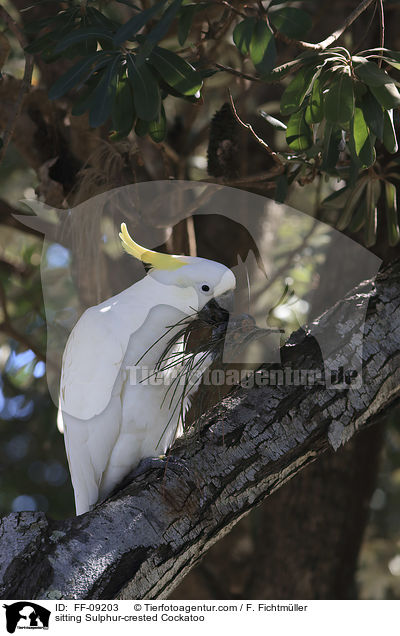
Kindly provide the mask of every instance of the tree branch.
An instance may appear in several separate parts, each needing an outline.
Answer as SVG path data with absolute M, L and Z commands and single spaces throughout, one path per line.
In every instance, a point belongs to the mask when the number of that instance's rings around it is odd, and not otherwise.
M 42 512 L 14 513 L 3 519 L 1 525 L 1 596 L 8 599 L 95 598 L 165 598 L 196 563 L 211 545 L 230 530 L 239 519 L 328 449 L 330 445 L 336 446 L 379 419 L 400 397 L 400 260 L 384 270 L 375 280 L 363 283 L 313 323 L 315 333 L 323 334 L 335 327 L 339 346 L 338 358 L 356 333 L 364 326 L 363 359 L 363 385 L 358 389 L 335 390 L 320 386 L 267 386 L 248 388 L 238 387 L 198 421 L 200 433 L 178 440 L 172 451 L 173 457 L 183 464 L 179 468 L 171 461 L 165 475 L 163 469 L 146 469 L 127 486 L 85 515 L 62 521 L 49 520 Z M 282 357 L 296 362 L 296 368 L 313 369 L 318 362 L 309 334 L 296 332 L 281 351 Z M 349 321 L 348 307 L 356 306 L 369 299 L 366 321 L 359 313 Z
M 339 39 L 344 32 L 375 0 L 363 0 L 344 21 L 341 26 L 324 40 L 316 44 L 302 41 L 291 40 L 303 49 L 316 50 L 318 51 L 326 49 Z
M 234 116 L 237 122 L 244 128 L 248 130 L 257 142 L 259 144 L 265 149 L 274 161 L 277 164 L 281 167 L 283 172 L 283 163 L 276 152 L 274 152 L 266 142 L 256 134 L 253 128 L 250 123 L 245 123 L 239 116 L 236 109 L 230 90 L 228 90 L 231 107 Z
M 3 134 L 2 140 L 3 144 L 0 150 L 0 165 L 5 156 L 9 144 L 13 136 L 17 120 L 21 112 L 24 99 L 26 94 L 29 90 L 31 85 L 34 63 L 34 56 L 24 51 L 28 43 L 22 31 L 14 20 L 8 13 L 5 8 L 0 6 L 0 18 L 14 34 L 18 40 L 24 52 L 25 60 L 25 67 L 18 94 L 13 110 Z

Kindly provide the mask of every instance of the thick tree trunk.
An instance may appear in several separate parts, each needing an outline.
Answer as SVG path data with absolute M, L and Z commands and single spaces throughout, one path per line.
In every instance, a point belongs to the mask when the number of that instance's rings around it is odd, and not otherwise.
M 297 599 L 332 599 L 357 598 L 354 577 L 358 553 L 368 517 L 369 501 L 374 487 L 384 427 L 380 421 L 356 436 L 347 444 L 336 452 L 330 449 L 267 499 L 264 503 L 239 522 L 231 532 L 208 551 L 205 557 L 170 595 L 170 599 Z
M 288 599 L 298 598 L 317 599 L 354 598 L 357 593 L 354 581 L 358 555 L 368 518 L 369 502 L 375 485 L 383 441 L 383 422 L 357 436 L 338 452 L 328 451 L 238 523 L 234 530 L 215 545 L 170 596 L 175 599 L 250 598 Z M 323 268 L 329 270 L 333 268 L 339 278 L 346 281 L 350 290 L 362 276 L 350 254 L 342 251 L 352 249 L 352 245 L 341 245 L 340 236 L 334 235 Z M 329 308 L 330 300 L 335 291 L 336 279 L 331 278 L 332 289 L 326 286 L 311 298 L 311 314 L 313 319 Z M 338 262 L 337 253 L 343 256 Z
M 3 518 L 1 526 L 1 594 L 3 598 L 159 598 L 168 596 L 211 545 L 224 535 L 247 513 L 333 446 L 344 443 L 383 415 L 400 396 L 400 263 L 396 262 L 379 275 L 376 281 L 363 284 L 319 319 L 318 328 L 320 332 L 335 323 L 340 344 L 345 348 L 347 338 L 363 325 L 359 316 L 350 326 L 347 313 L 348 303 L 357 303 L 369 296 L 370 302 L 364 329 L 364 382 L 359 389 L 334 390 L 321 386 L 239 387 L 200 420 L 200 433 L 178 441 L 172 455 L 182 463 L 178 469 L 173 462 L 164 477 L 163 470 L 147 470 L 114 496 L 83 516 L 59 522 L 48 520 L 43 513 L 16 513 Z M 313 368 L 315 354 L 309 353 L 308 336 L 303 334 L 295 348 L 304 368 Z

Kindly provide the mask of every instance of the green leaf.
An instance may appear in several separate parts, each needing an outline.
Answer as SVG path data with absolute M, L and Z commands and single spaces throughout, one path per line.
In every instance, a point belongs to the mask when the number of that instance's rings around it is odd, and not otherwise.
M 101 126 L 109 117 L 111 113 L 111 109 L 115 94 L 120 62 L 122 55 L 119 54 L 109 63 L 107 68 L 103 71 L 103 76 L 95 89 L 93 101 L 89 114 L 89 125 L 94 128 Z
M 295 71 L 301 67 L 302 63 L 299 59 L 295 59 L 285 63 L 273 69 L 268 73 L 263 75 L 263 80 L 267 82 L 277 82 L 279 81 L 291 72 Z
M 373 58 L 382 59 L 386 62 L 395 68 L 399 70 L 400 68 L 400 52 L 391 50 L 384 48 L 377 48 L 371 49 L 363 52 L 367 58 Z
M 309 100 L 306 109 L 305 117 L 308 124 L 314 123 L 318 123 L 322 121 L 324 114 L 324 99 L 323 97 L 320 79 L 317 77 L 314 82 Z
M 135 132 L 139 137 L 143 137 L 147 134 L 149 129 L 149 125 L 150 125 L 148 121 L 145 121 L 139 118 L 138 118 L 136 122 L 135 128 Z
M 393 120 L 393 110 L 385 110 L 383 117 L 383 142 L 385 147 L 389 153 L 393 154 L 397 152 L 398 148 L 398 144 L 395 130 Z
M 352 218 L 354 210 L 359 203 L 363 195 L 368 182 L 371 180 L 366 176 L 358 180 L 354 187 L 352 188 L 349 196 L 339 219 L 336 225 L 338 230 L 343 231 L 349 224 Z
M 236 46 L 242 55 L 245 56 L 249 53 L 250 45 L 251 40 L 255 26 L 257 21 L 256 18 L 249 17 L 238 23 L 235 27 L 233 33 L 233 40 Z
M 80 116 L 90 109 L 93 102 L 94 98 L 95 89 L 97 85 L 97 83 L 85 91 L 83 91 L 79 98 L 75 101 L 73 106 L 71 112 L 73 116 Z
M 255 67 L 260 74 L 267 73 L 273 69 L 276 59 L 276 52 L 275 39 L 272 31 L 265 20 L 257 20 L 251 38 L 249 48 L 250 57 Z
M 386 215 L 388 238 L 389 246 L 396 246 L 400 239 L 399 220 L 397 206 L 397 194 L 395 185 L 389 181 L 385 181 L 385 197 Z
M 106 16 L 100 11 L 93 7 L 88 7 L 86 13 L 90 23 L 94 25 L 99 25 L 107 28 L 113 32 L 115 32 L 117 28 L 119 28 L 120 24 L 114 20 L 111 19 Z M 77 10 L 80 11 L 80 9 Z
M 367 94 L 369 89 L 368 89 L 367 85 L 362 82 L 356 78 L 354 79 L 353 77 L 353 83 L 354 93 L 356 101 L 361 101 L 366 94 Z
M 368 90 L 363 97 L 360 104 L 365 120 L 370 130 L 375 134 L 378 139 L 383 140 L 384 120 L 384 112 L 382 107 L 369 90 Z
M 58 79 L 49 90 L 49 99 L 57 99 L 63 95 L 85 78 L 86 80 L 100 65 L 104 65 L 109 58 L 110 60 L 110 54 L 100 51 L 78 62 Z
M 323 159 L 321 169 L 326 172 L 332 172 L 337 164 L 343 142 L 343 136 L 341 128 L 331 123 L 327 122 L 324 132 L 323 147 L 322 155 Z
M 136 34 L 161 10 L 166 3 L 167 0 L 161 0 L 153 6 L 139 13 L 132 18 L 118 29 L 114 37 L 114 43 L 117 47 Z
M 287 115 L 291 114 L 298 110 L 304 100 L 306 94 L 310 87 L 313 78 L 317 71 L 315 67 L 311 68 L 303 68 L 298 71 L 293 79 L 286 88 L 281 98 L 280 107 L 282 114 Z
M 160 115 L 159 119 L 149 123 L 148 132 L 151 138 L 157 143 L 161 142 L 166 138 L 167 127 L 165 111 L 163 105 L 161 105 Z
M 370 89 L 374 96 L 377 100 L 382 105 L 384 109 L 389 110 L 400 106 L 400 94 L 396 87 L 394 83 L 390 84 L 386 84 L 381 86 L 370 86 Z
M 358 78 L 366 84 L 371 87 L 383 86 L 387 84 L 393 84 L 393 79 L 389 76 L 387 72 L 380 68 L 376 64 L 372 62 L 367 61 L 356 65 L 354 69 L 356 74 Z
M 380 194 L 381 187 L 378 179 L 368 179 L 366 193 L 366 221 L 364 227 L 364 243 L 366 247 L 370 247 L 374 245 L 376 241 L 377 219 L 377 204 Z
M 157 46 L 152 52 L 150 56 L 149 61 L 165 82 L 179 93 L 188 96 L 195 95 L 201 88 L 203 83 L 201 75 L 196 69 L 182 58 L 171 51 Z
M 299 39 L 304 37 L 310 29 L 312 24 L 311 16 L 303 10 L 291 7 L 285 7 L 273 12 L 269 13 L 269 20 L 277 30 L 290 38 Z
M 276 185 L 275 196 L 275 201 L 282 203 L 285 201 L 287 194 L 289 186 L 288 180 L 286 174 L 280 174 L 275 180 Z
M 355 233 L 359 232 L 365 224 L 367 213 L 365 197 L 362 197 L 359 203 L 356 207 L 352 217 L 347 227 L 350 232 Z
M 119 77 L 114 101 L 112 109 L 112 121 L 114 130 L 123 137 L 128 135 L 134 124 L 136 118 L 136 114 L 134 106 L 132 87 L 127 77 L 123 76 L 124 77 Z
M 286 132 L 286 140 L 288 144 L 293 150 L 304 151 L 312 145 L 312 132 L 305 120 L 304 114 L 304 110 L 300 110 L 290 116 Z
M 347 185 L 338 190 L 334 191 L 321 202 L 321 206 L 325 207 L 337 209 L 343 206 L 347 200 L 349 189 Z
M 159 86 L 157 81 L 153 74 L 149 65 L 145 62 L 139 65 L 133 55 L 127 54 L 127 68 L 128 78 L 132 85 L 135 110 L 139 118 L 149 122 L 159 118 L 161 100 Z
M 178 41 L 181 46 L 184 45 L 188 37 L 193 21 L 195 15 L 198 9 L 197 5 L 191 4 L 193 5 L 183 6 L 180 13 L 178 27 Z
M 376 47 L 361 52 L 364 58 L 368 57 L 372 54 L 376 55 L 380 57 L 380 54 L 383 53 L 383 55 L 391 58 L 400 62 L 400 52 L 391 50 L 386 48 Z
M 90 26 L 73 31 L 59 41 L 54 50 L 56 54 L 80 42 L 86 42 L 89 40 L 97 40 L 106 39 L 112 41 L 113 37 L 113 33 L 108 28 L 99 26 Z
M 374 141 L 364 118 L 363 111 L 356 106 L 354 115 L 351 133 L 351 137 L 354 142 L 354 149 L 355 153 L 364 167 L 369 167 L 375 162 L 375 154 Z
M 259 112 L 260 116 L 264 119 L 272 126 L 277 130 L 286 131 L 287 127 L 284 123 L 268 114 L 265 111 L 261 110 Z
M 354 112 L 354 97 L 353 82 L 350 76 L 345 72 L 338 72 L 334 74 L 334 78 L 328 92 L 324 95 L 325 111 L 326 120 L 333 123 L 347 123 L 352 119 Z
M 167 33 L 182 4 L 182 0 L 174 0 L 166 10 L 161 18 L 146 37 L 139 53 L 138 54 L 139 58 L 145 60 L 150 54 L 159 41 L 163 39 Z

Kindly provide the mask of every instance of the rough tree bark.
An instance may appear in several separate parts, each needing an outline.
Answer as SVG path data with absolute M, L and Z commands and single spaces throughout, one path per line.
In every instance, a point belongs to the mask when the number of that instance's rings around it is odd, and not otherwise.
M 355 579 L 359 552 L 369 516 L 369 502 L 375 488 L 384 439 L 385 422 L 383 421 L 363 431 L 336 452 L 330 449 L 239 522 L 232 531 L 208 551 L 206 555 L 173 592 L 169 598 L 182 599 L 294 599 L 345 599 L 358 597 Z M 345 280 L 349 291 L 363 278 L 363 271 L 352 256 L 353 244 L 342 245 L 340 235 L 335 235 L 327 251 L 326 261 L 318 270 L 323 279 L 324 272 L 335 271 L 336 277 L 327 276 L 328 284 L 322 286 L 308 299 L 311 304 L 311 320 L 330 307 L 338 279 Z
M 363 362 L 363 383 L 360 389 L 334 390 L 316 385 L 312 387 L 292 386 L 237 388 L 202 418 L 199 433 L 177 441 L 172 454 L 181 464 L 172 463 L 164 475 L 164 469 L 147 470 L 114 496 L 85 515 L 59 522 L 47 519 L 43 513 L 22 512 L 9 515 L 1 523 L 1 598 L 162 598 L 168 595 L 211 545 L 230 530 L 237 521 L 331 447 L 345 442 L 380 418 L 400 396 L 400 263 L 396 262 L 380 273 L 375 282 L 363 283 L 338 304 L 323 314 L 317 322 L 317 331 L 323 332 L 327 325 L 336 325 L 341 352 L 345 349 L 352 334 L 361 327 L 360 317 L 349 322 L 346 306 L 370 297 L 364 329 Z M 292 339 L 290 359 L 295 355 L 298 368 L 311 369 L 316 362 L 308 334 Z

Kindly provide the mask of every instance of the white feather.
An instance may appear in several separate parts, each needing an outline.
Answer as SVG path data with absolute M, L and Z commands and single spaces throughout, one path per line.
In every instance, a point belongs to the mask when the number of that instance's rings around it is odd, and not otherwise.
M 65 443 L 75 497 L 77 515 L 86 512 L 100 498 L 106 497 L 123 477 L 144 458 L 164 454 L 176 437 L 182 433 L 182 412 L 180 405 L 183 387 L 176 391 L 171 404 L 172 390 L 166 398 L 169 370 L 161 371 L 162 381 L 160 385 L 132 382 L 133 371 L 144 366 L 153 369 L 173 334 L 181 328 L 178 324 L 172 331 L 169 325 L 174 325 L 199 308 L 199 298 L 195 285 L 174 285 L 175 279 L 169 271 L 166 284 L 155 277 L 147 276 L 128 289 L 84 313 L 71 333 L 64 352 L 60 388 L 60 405 L 59 422 L 64 428 Z M 220 282 L 222 269 L 231 275 L 227 284 L 232 288 L 234 278 L 231 272 L 219 264 L 201 259 L 191 259 L 211 264 L 219 271 L 217 278 Z M 182 365 L 185 361 L 181 343 L 175 347 L 174 353 L 182 356 Z M 186 406 L 196 387 L 195 383 L 184 401 Z M 204 368 L 209 364 L 209 360 L 202 363 Z

